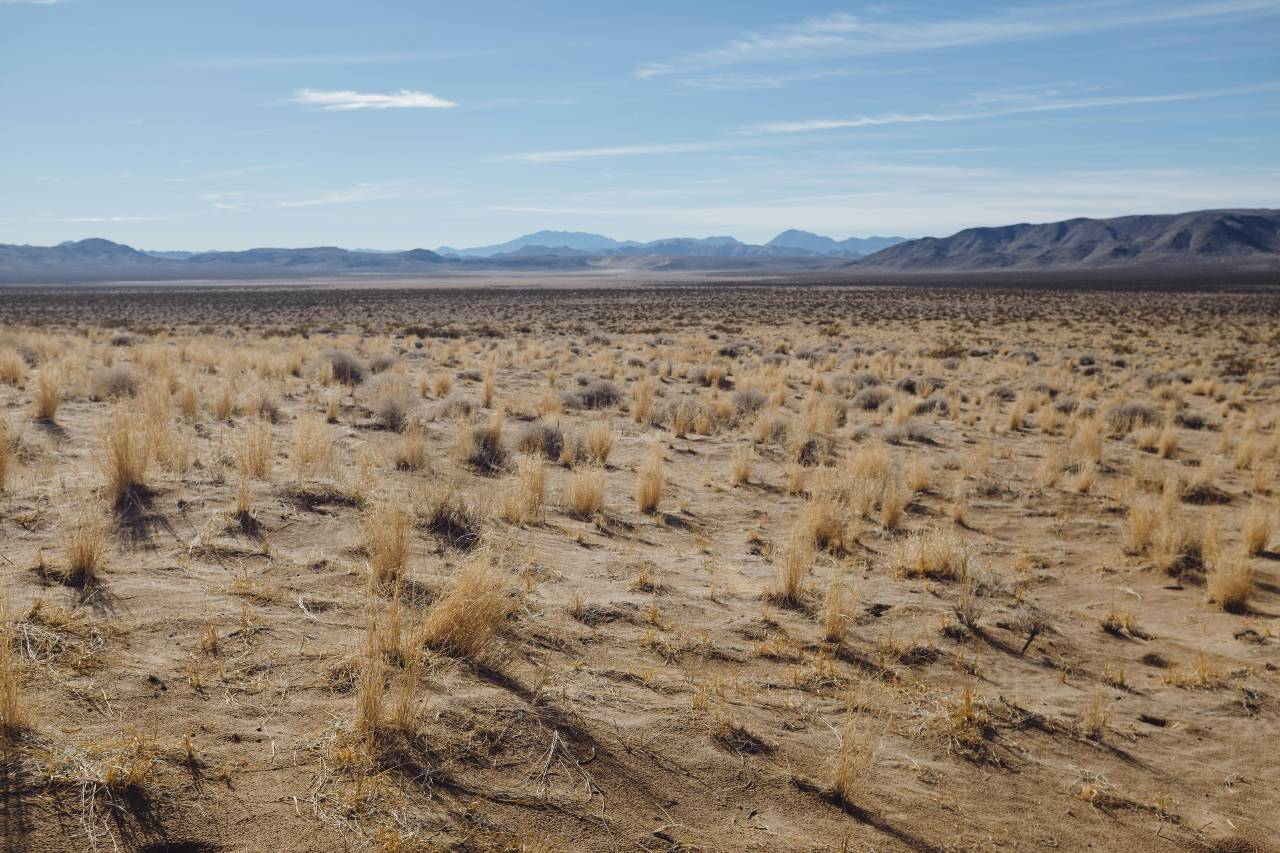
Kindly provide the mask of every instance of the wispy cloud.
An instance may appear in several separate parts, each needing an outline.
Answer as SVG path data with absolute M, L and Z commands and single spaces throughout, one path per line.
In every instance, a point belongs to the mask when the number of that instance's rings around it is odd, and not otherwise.
M 261 165 L 234 168 L 211 172 L 187 175 L 164 177 L 163 181 L 171 183 L 187 183 L 224 180 L 224 179 L 291 168 L 299 164 L 293 163 Z
M 325 111 L 342 111 L 368 109 L 378 110 L 391 109 L 439 109 L 456 107 L 457 103 L 423 92 L 404 89 L 390 93 L 363 93 L 349 90 L 325 91 L 302 89 L 296 91 L 288 101 L 317 107 Z
M 781 89 L 792 83 L 831 78 L 851 76 L 859 72 L 853 69 L 830 69 L 811 73 L 772 75 L 750 74 L 711 74 L 706 76 L 686 78 L 680 81 L 682 85 L 688 88 L 712 91 L 743 91 Z
M 57 5 L 67 1 L 65 0 L 0 0 L 0 5 L 43 5 L 41 6 Z
M 1280 80 L 1258 84 L 1221 89 L 1154 95 L 1120 96 L 1067 99 L 1038 100 L 1029 94 L 1020 93 L 1005 100 L 1016 105 L 996 108 L 938 113 L 901 113 L 833 119 L 768 122 L 757 124 L 744 129 L 743 133 L 797 133 L 848 128 L 868 127 L 901 124 L 921 124 L 969 121 L 1032 113 L 1103 108 L 1200 100 L 1268 91 L 1280 90 Z M 982 99 L 988 104 L 995 99 L 989 94 Z
M 683 142 L 549 150 L 503 155 L 499 160 L 535 163 L 554 163 L 593 159 L 654 156 L 725 151 L 771 144 L 753 137 L 840 129 L 910 124 L 937 124 L 988 119 L 1025 114 L 1060 111 L 1095 109 L 1201 100 L 1280 90 L 1280 80 L 1262 83 L 1222 89 L 1148 95 L 1133 95 L 1062 98 L 1057 90 L 1037 92 L 1018 90 L 1005 93 L 983 93 L 970 99 L 970 108 L 951 111 L 900 113 L 834 118 L 764 122 L 741 128 L 738 139 L 719 139 Z
M 1280 14 L 1280 0 L 1199 0 L 1195 2 L 1155 2 L 1151 0 L 1114 0 L 1108 3 L 1087 0 L 1076 3 L 1005 10 L 989 16 L 947 20 L 890 18 L 880 14 L 855 15 L 844 13 L 809 18 L 762 32 L 750 32 L 723 45 L 662 61 L 641 64 L 634 73 L 641 78 L 694 73 L 744 63 L 878 55 L 1030 40 L 1230 16 L 1259 16 Z
M 587 159 L 672 154 L 706 152 L 738 147 L 742 145 L 742 141 L 724 140 L 678 143 L 568 149 L 528 152 L 503 156 L 498 159 L 513 160 L 535 163 L 566 162 Z
M 349 189 L 341 190 L 301 199 L 277 201 L 276 206 L 282 208 L 300 208 L 344 204 L 399 198 L 401 196 L 392 189 L 396 184 L 360 183 Z

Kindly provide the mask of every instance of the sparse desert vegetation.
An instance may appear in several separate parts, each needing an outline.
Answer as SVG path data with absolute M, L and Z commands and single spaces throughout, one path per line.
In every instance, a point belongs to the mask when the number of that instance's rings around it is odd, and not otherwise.
M 1274 793 L 1280 627 L 1280 299 L 1269 292 L 1110 292 L 747 286 L 529 289 L 206 287 L 15 289 L 0 294 L 0 736 L 5 784 L 4 837 L 17 850 L 1054 850 L 1265 850 L 1280 833 Z

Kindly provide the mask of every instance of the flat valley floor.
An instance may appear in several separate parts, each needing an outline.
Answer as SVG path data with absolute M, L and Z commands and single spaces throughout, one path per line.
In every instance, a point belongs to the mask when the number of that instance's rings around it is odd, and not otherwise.
M 1280 833 L 1280 292 L 683 284 L 667 287 L 107 286 L 0 290 L 0 787 L 0 841 L 7 850 L 908 851 L 1270 851 Z

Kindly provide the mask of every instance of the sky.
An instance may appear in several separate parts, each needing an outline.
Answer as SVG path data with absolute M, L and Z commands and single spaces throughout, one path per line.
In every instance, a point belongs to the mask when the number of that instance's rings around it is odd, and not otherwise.
M 1215 208 L 1280 207 L 1280 0 L 1107 0 L 845 4 L 740 0 L 444 3 L 331 0 L 219 0 L 0 0 L 0 243 L 48 244 L 98 236 L 150 250 L 332 245 L 381 249 L 483 246 L 544 228 L 598 232 L 620 239 L 729 235 L 755 243 L 793 227 L 837 237 L 946 235 L 964 227 Z

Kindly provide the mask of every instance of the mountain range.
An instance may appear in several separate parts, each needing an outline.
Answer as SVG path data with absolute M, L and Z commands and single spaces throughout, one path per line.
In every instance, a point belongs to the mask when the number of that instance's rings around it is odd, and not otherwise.
M 492 257 L 511 254 L 559 256 L 588 255 L 635 257 L 650 255 L 687 257 L 772 257 L 823 256 L 856 258 L 904 241 L 902 237 L 851 238 L 841 241 L 808 232 L 792 229 L 783 232 L 763 245 L 747 244 L 727 236 L 700 238 L 668 238 L 648 242 L 620 241 L 598 234 L 562 231 L 537 231 L 500 244 L 461 249 L 441 245 L 436 251 L 441 255 L 460 258 Z
M 1051 223 L 965 229 L 947 238 L 853 238 L 841 241 L 801 231 L 786 231 L 764 245 L 745 244 L 731 237 L 675 238 L 642 243 L 577 232 L 541 231 L 498 245 L 459 250 L 355 251 L 335 247 L 259 248 L 241 251 L 147 252 L 99 238 L 65 242 L 51 247 L 0 244 L 0 282 L 19 283 L 149 280 L 208 280 L 337 276 L 423 276 L 488 271 L 521 272 L 657 271 L 766 273 L 799 272 L 828 275 L 1010 271 L 1246 271 L 1280 275 L 1280 209 L 1231 209 L 1099 219 L 1080 218 Z
M 1232 209 L 1164 215 L 1137 215 L 1106 219 L 1078 218 L 1055 223 L 966 229 L 946 238 L 925 237 L 895 245 L 865 258 L 857 266 L 908 271 L 934 270 L 949 271 L 1011 269 L 1092 269 L 1123 266 L 1215 265 L 1243 267 L 1274 266 L 1280 263 L 1280 210 Z

